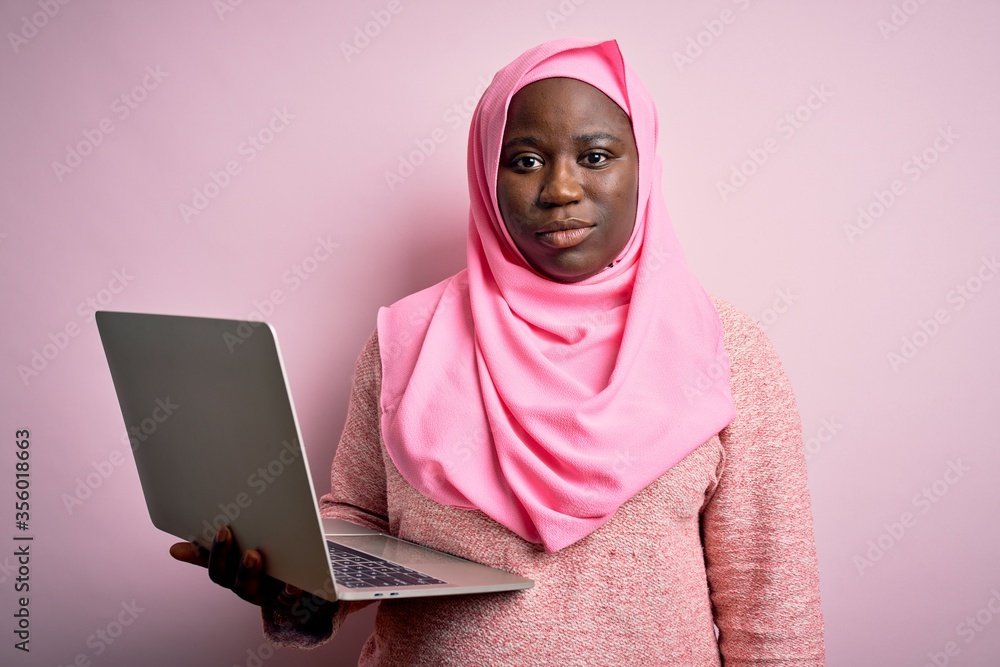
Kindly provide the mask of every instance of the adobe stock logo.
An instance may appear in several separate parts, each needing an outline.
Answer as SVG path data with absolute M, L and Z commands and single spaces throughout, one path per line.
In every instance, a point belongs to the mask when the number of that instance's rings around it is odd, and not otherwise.
M 713 387 L 723 377 L 730 372 L 730 361 L 727 353 L 723 347 L 709 364 L 698 372 L 693 381 L 686 384 L 682 387 L 682 392 L 689 405 L 693 405 L 697 399 L 701 399 L 706 391 Z M 713 391 L 713 396 L 718 394 Z
M 84 159 L 91 155 L 117 127 L 109 115 L 100 120 L 94 129 L 84 128 L 81 132 L 84 138 L 74 144 L 66 144 L 63 162 L 56 160 L 52 161 L 51 166 L 58 182 L 62 183 L 65 178 L 83 163 Z M 161 70 L 159 65 L 155 66 L 146 66 L 145 73 L 140 82 L 113 100 L 110 105 L 110 110 L 120 123 L 125 121 L 140 104 L 145 101 L 151 92 L 157 89 L 169 74 Z
M 48 341 L 32 349 L 30 359 L 27 364 L 18 364 L 16 369 L 23 384 L 27 386 L 52 364 L 55 360 L 83 330 L 80 322 L 70 318 L 59 330 L 48 332 Z M 76 312 L 83 321 L 93 321 L 95 312 L 101 308 L 106 308 L 134 279 L 124 266 L 121 270 L 114 270 L 110 281 L 94 295 L 86 298 L 77 305 Z
M 1000 614 L 1000 591 L 996 588 L 992 588 L 990 598 L 975 613 L 969 614 L 960 622 L 956 625 L 955 634 L 963 639 L 966 645 L 971 644 Z M 962 647 L 956 640 L 949 640 L 941 647 L 942 651 L 927 652 L 928 662 L 924 663 L 924 667 L 944 667 L 951 663 L 951 658 L 957 657 L 961 652 Z
M 688 38 L 684 52 L 674 51 L 672 55 L 678 72 L 683 72 L 685 67 L 692 64 L 699 58 L 719 39 L 726 30 L 726 26 L 731 25 L 736 21 L 736 14 L 730 9 L 723 9 L 719 14 L 718 18 L 705 20 L 700 23 L 706 28 Z M 733 0 L 733 2 L 741 11 L 745 11 L 750 5 L 750 0 Z
M 746 150 L 746 158 L 732 165 L 727 180 L 717 180 L 716 187 L 722 201 L 726 202 L 749 182 L 782 146 L 782 141 L 788 142 L 828 104 L 834 94 L 823 83 L 811 86 L 808 94 L 802 103 L 785 113 L 774 122 L 774 132 L 781 137 L 769 136 L 758 146 Z
M 820 425 L 815 431 L 813 436 L 809 437 L 804 440 L 804 447 L 807 462 L 811 461 L 823 450 L 824 446 L 833 441 L 838 433 L 845 427 L 836 417 L 825 417 L 821 419 Z
M 800 297 L 794 294 L 790 288 L 774 290 L 775 297 L 770 306 L 762 311 L 757 320 L 757 325 L 761 330 L 766 332 L 779 319 L 781 315 L 787 313 L 793 305 Z
M 545 17 L 551 29 L 555 30 L 558 24 L 567 21 L 577 11 L 578 7 L 586 3 L 588 0 L 561 0 L 556 7 L 546 10 Z
M 213 0 L 212 5 L 220 22 L 224 21 L 226 17 L 226 14 L 234 12 L 242 5 L 243 0 Z
M 397 168 L 384 171 L 384 176 L 387 187 L 392 192 L 414 174 L 418 168 L 434 154 L 438 146 L 446 142 L 450 132 L 456 129 L 472 116 L 479 99 L 490 83 L 490 79 L 480 75 L 478 84 L 472 92 L 446 109 L 442 116 L 442 120 L 448 127 L 437 127 L 424 135 L 413 140 L 415 149 L 399 154 Z
M 905 0 L 900 4 L 893 4 L 891 13 L 888 20 L 883 19 L 879 19 L 876 24 L 884 40 L 888 40 L 892 34 L 897 32 L 906 25 L 912 17 L 916 15 L 928 0 Z
M 72 493 L 64 493 L 61 498 L 67 513 L 71 514 L 95 493 L 112 475 L 117 469 L 125 463 L 125 458 L 120 450 L 114 448 L 103 461 L 91 462 L 92 471 L 75 479 L 76 484 Z M 149 415 L 137 423 L 127 427 L 127 431 L 122 435 L 121 442 L 135 451 L 155 433 L 164 422 L 180 408 L 180 404 L 174 403 L 168 396 L 163 399 L 157 398 Z
M 214 536 L 219 529 L 237 519 L 243 511 L 250 507 L 257 496 L 261 495 L 293 464 L 301 457 L 301 448 L 296 437 L 283 440 L 277 456 L 248 476 L 246 482 L 247 491 L 241 491 L 229 502 L 224 501 L 218 504 L 219 512 L 212 517 L 203 519 L 201 536 L 202 544 L 211 544 Z M 189 541 L 196 542 L 196 536 L 190 536 Z M 255 496 L 250 496 L 249 489 L 255 490 Z
M 208 170 L 209 179 L 200 187 L 193 188 L 190 203 L 181 202 L 178 207 L 179 215 L 186 224 L 190 224 L 194 218 L 198 216 L 231 185 L 235 177 L 241 173 L 244 166 L 252 162 L 282 133 L 289 127 L 290 123 L 296 116 L 285 107 L 273 108 L 271 117 L 256 133 L 250 134 L 237 146 L 236 152 L 242 159 L 229 159 L 222 170 Z
M 233 331 L 223 332 L 222 339 L 230 353 L 251 337 L 254 331 L 273 315 L 278 306 L 286 302 L 287 293 L 280 288 L 274 288 L 268 297 L 253 300 L 253 308 L 247 316 L 245 321 L 238 324 Z M 318 237 L 310 253 L 301 260 L 293 264 L 282 276 L 283 283 L 291 286 L 290 292 L 295 292 L 333 256 L 333 251 L 340 247 L 340 243 L 331 241 L 331 234 L 324 237 Z
M 37 5 L 41 11 L 35 12 L 29 16 L 22 16 L 20 29 L 18 33 L 8 32 L 7 37 L 15 54 L 19 53 L 20 49 L 38 34 L 40 30 L 47 26 L 52 19 L 61 11 L 62 6 L 68 4 L 71 0 L 38 0 Z
M 983 256 L 975 272 L 963 281 L 955 284 L 945 295 L 946 303 L 952 306 L 951 312 L 946 308 L 938 307 L 928 319 L 918 319 L 916 328 L 908 335 L 903 336 L 898 350 L 892 350 L 887 353 L 887 362 L 894 373 L 898 373 L 901 367 L 910 363 L 942 330 L 944 326 L 951 322 L 952 314 L 964 309 L 976 296 L 1000 271 L 1000 262 L 995 254 L 991 256 Z
M 371 11 L 372 19 L 361 25 L 355 26 L 351 43 L 343 40 L 340 44 L 341 51 L 348 63 L 354 58 L 360 55 L 391 23 L 394 17 L 402 12 L 403 8 L 399 0 L 390 0 L 384 8 Z
M 948 462 L 948 466 L 940 477 L 924 487 L 911 497 L 911 505 L 919 514 L 909 511 L 902 512 L 896 521 L 883 523 L 884 530 L 874 539 L 868 540 L 867 549 L 863 554 L 854 556 L 852 561 L 861 577 L 885 556 L 884 555 L 903 539 L 907 533 L 917 526 L 921 516 L 929 513 L 972 468 L 964 464 L 960 458 Z
M 85 644 L 90 651 L 77 653 L 73 658 L 65 663 L 67 667 L 90 667 L 93 663 L 90 653 L 95 658 L 105 653 L 115 641 L 119 639 L 145 609 L 138 606 L 136 600 L 132 598 L 131 602 L 122 601 L 116 616 L 114 612 L 108 615 L 112 618 L 108 623 L 98 629 L 87 637 Z M 63 663 L 60 659 L 59 667 L 63 667 Z
M 733 10 L 726 8 L 719 13 L 718 17 L 702 21 L 703 29 L 693 35 L 688 37 L 683 52 L 675 50 L 671 55 L 679 72 L 683 72 L 686 67 L 691 65 L 720 39 L 727 27 L 735 22 L 738 16 Z M 745 11 L 751 4 L 751 0 L 732 0 L 737 6 L 740 11 Z
M 853 223 L 844 223 L 843 228 L 848 241 L 852 245 L 890 211 L 897 202 L 909 191 L 907 183 L 899 177 L 891 181 L 884 190 L 876 187 L 867 203 L 857 207 L 857 217 Z M 932 166 L 938 162 L 944 154 L 950 150 L 961 136 L 949 125 L 937 127 L 934 139 L 920 151 L 912 154 L 900 167 L 902 173 L 910 183 L 917 183 Z

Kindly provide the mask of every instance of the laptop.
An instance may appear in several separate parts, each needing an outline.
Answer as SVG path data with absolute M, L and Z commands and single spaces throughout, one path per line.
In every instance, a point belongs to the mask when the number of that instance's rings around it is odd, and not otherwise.
M 96 319 L 152 523 L 159 529 L 209 549 L 218 526 L 229 525 L 241 549 L 257 548 L 264 558 L 266 574 L 331 601 L 415 597 L 507 591 L 533 587 L 532 580 L 387 535 L 347 521 L 322 519 L 273 327 L 261 322 L 150 314 L 98 311 Z

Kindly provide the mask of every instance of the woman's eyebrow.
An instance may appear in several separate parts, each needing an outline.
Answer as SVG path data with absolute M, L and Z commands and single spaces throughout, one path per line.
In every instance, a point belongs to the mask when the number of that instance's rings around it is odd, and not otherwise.
M 574 136 L 574 140 L 578 143 L 585 144 L 601 141 L 610 141 L 620 143 L 625 143 L 618 137 L 606 132 L 595 132 Z
M 609 141 L 621 144 L 625 142 L 615 135 L 605 132 L 594 132 L 572 136 L 576 144 L 588 144 L 603 141 Z M 525 146 L 538 147 L 542 144 L 536 137 L 530 136 L 524 136 L 513 138 L 504 143 L 500 152 L 505 152 L 516 146 Z
M 536 137 L 530 136 L 525 136 L 521 137 L 515 137 L 504 143 L 501 149 L 502 153 L 510 149 L 515 146 L 521 145 L 525 145 L 533 147 L 537 147 L 540 145 L 540 141 Z

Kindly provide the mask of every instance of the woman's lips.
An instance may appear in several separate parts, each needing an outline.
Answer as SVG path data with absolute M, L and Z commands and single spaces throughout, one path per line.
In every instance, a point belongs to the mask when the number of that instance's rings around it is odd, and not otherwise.
M 594 227 L 589 226 L 575 228 L 561 229 L 545 232 L 538 232 L 537 235 L 541 242 L 552 247 L 561 249 L 572 247 L 581 243 L 592 233 Z

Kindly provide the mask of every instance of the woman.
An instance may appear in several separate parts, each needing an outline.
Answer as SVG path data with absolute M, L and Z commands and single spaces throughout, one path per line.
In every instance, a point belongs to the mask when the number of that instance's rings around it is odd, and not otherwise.
M 533 48 L 498 73 L 477 107 L 469 139 L 470 215 L 467 270 L 380 311 L 377 330 L 359 358 L 345 430 L 333 462 L 331 493 L 320 502 L 323 515 L 345 519 L 535 579 L 535 588 L 511 593 L 384 601 L 361 658 L 363 665 L 823 665 L 824 657 L 818 576 L 799 420 L 792 390 L 767 339 L 744 313 L 704 293 L 684 262 L 661 199 L 656 117 L 652 99 L 622 59 L 616 43 L 562 39 Z M 327 603 L 261 575 L 262 556 L 239 548 L 224 527 L 209 555 L 184 542 L 171 548 L 175 558 L 207 566 L 213 580 L 263 608 L 265 633 L 276 644 L 311 646 L 327 640 L 349 614 L 370 602 Z

